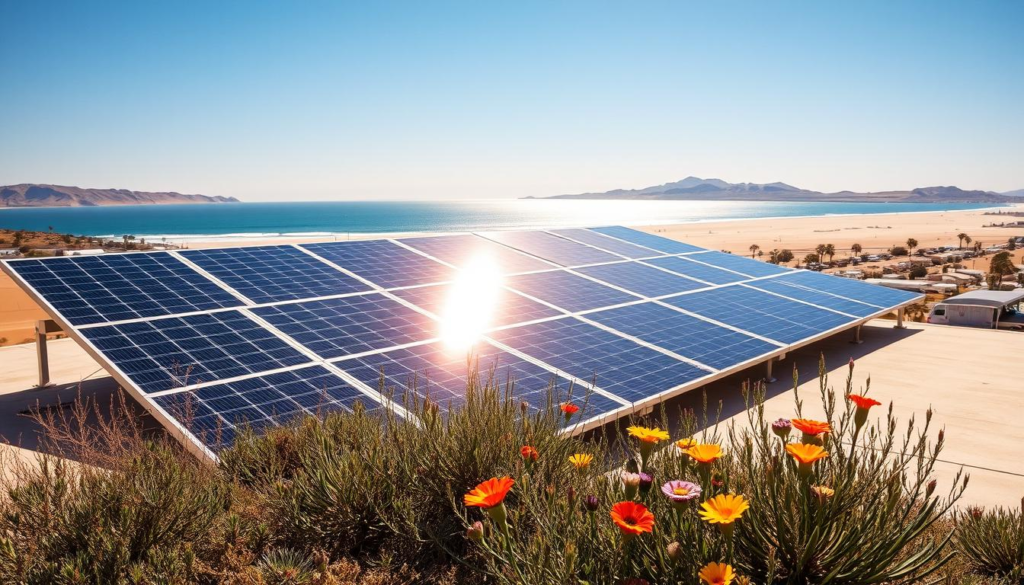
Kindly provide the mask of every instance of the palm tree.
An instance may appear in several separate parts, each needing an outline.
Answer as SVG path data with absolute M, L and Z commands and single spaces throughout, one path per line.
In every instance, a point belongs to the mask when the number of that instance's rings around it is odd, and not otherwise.
M 815 251 L 817 254 L 819 259 L 818 261 L 825 255 L 826 251 L 826 246 L 823 244 L 818 244 L 815 249 Z
M 853 255 L 858 256 L 860 255 L 863 249 L 862 246 L 858 243 L 854 243 L 851 247 L 850 249 Z
M 918 241 L 913 238 L 908 238 L 906 244 L 909 250 L 909 255 L 912 256 L 914 250 L 918 245 Z
M 963 239 L 964 243 L 968 246 L 970 246 L 972 239 L 969 235 L 963 234 Z
M 760 248 L 757 244 L 754 244 L 750 245 L 749 250 L 751 252 L 751 256 L 753 259 Z
M 773 264 L 780 264 L 779 260 L 780 250 L 776 248 L 769 252 L 769 262 Z
M 959 248 L 963 249 L 964 240 L 968 238 L 968 234 L 962 232 L 957 235 L 957 236 L 960 241 L 960 243 Z M 968 243 L 969 245 L 969 241 L 968 239 Z
M 829 262 L 832 263 L 834 255 L 836 251 L 834 244 L 827 244 L 824 249 L 824 253 L 829 256 Z
M 758 259 L 761 259 L 764 255 L 764 251 L 762 250 L 758 250 L 757 255 Z
M 1017 273 L 1017 269 L 1013 262 L 1012 256 L 1009 252 L 1003 251 L 1005 252 L 1000 252 L 993 256 L 990 262 L 990 272 L 998 275 L 1001 277 L 1004 275 Z

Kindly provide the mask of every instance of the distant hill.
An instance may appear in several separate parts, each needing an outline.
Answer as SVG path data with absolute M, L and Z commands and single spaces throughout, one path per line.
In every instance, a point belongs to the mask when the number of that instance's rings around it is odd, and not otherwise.
M 1001 193 L 1004 195 L 1010 197 L 1024 197 L 1024 189 L 1020 189 L 1018 190 Z
M 563 195 L 547 197 L 551 199 L 615 199 L 638 200 L 737 200 L 760 201 L 834 201 L 857 202 L 979 202 L 1004 203 L 1012 200 L 1004 194 L 982 191 L 970 191 L 951 186 L 925 187 L 907 191 L 891 191 L 868 193 L 845 191 L 834 193 L 825 193 L 803 189 L 781 182 L 761 184 L 753 183 L 731 183 L 718 179 L 703 179 L 691 176 L 680 181 L 639 189 L 618 189 L 606 192 Z
M 159 204 L 216 203 L 234 203 L 239 201 L 232 197 L 181 194 L 174 192 L 144 192 L 121 189 L 90 189 L 68 186 L 36 184 L 21 184 L 8 186 L 0 186 L 0 207 L 60 207 Z

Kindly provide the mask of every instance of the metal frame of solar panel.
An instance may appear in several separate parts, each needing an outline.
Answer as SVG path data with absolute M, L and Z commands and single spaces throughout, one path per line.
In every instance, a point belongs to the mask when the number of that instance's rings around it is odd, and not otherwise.
M 469 257 L 458 248 L 478 250 L 505 264 L 503 302 L 515 315 L 496 319 L 481 339 L 487 356 L 500 356 L 530 382 L 524 392 L 536 397 L 543 373 L 579 384 L 597 399 L 587 418 L 566 431 L 579 433 L 746 368 L 769 360 L 917 301 L 920 295 L 777 266 L 711 251 L 622 226 L 527 232 L 501 232 L 325 244 L 249 247 L 210 251 L 133 253 L 106 257 L 101 261 L 70 258 L 7 260 L 1 266 L 74 339 L 165 426 L 197 454 L 217 460 L 208 433 L 234 435 L 235 413 L 253 414 L 255 425 L 276 424 L 289 415 L 351 408 L 355 400 L 405 413 L 371 385 L 367 367 L 394 364 L 398 375 L 407 375 L 409 362 L 451 368 L 436 351 L 440 321 L 438 297 Z M 166 375 L 144 377 L 146 360 L 156 357 L 169 360 L 196 359 L 200 377 L 170 390 Z M 148 266 L 201 293 L 196 301 L 183 303 L 177 291 L 167 289 L 137 267 Z M 133 296 L 112 305 L 103 279 L 110 279 Z M 193 402 L 198 429 L 186 428 L 175 408 Z M 106 311 L 79 311 L 89 294 L 98 296 Z M 250 340 L 231 332 L 232 323 L 253 332 Z M 230 284 L 252 285 L 254 300 Z M 257 265 L 271 272 L 245 282 Z M 316 280 L 317 274 L 340 285 L 336 290 Z M 126 275 L 142 278 L 141 287 L 132 285 Z M 289 277 L 298 279 L 294 292 L 286 286 Z M 331 327 L 353 340 L 331 336 Z M 120 305 L 139 307 L 134 315 Z M 125 266 L 124 275 L 107 267 Z M 744 305 L 751 314 L 736 316 Z M 605 362 L 611 371 L 596 371 Z

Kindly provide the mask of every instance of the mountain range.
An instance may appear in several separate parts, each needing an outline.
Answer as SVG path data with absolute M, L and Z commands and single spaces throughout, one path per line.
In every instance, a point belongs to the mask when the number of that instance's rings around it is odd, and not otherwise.
M 953 202 L 960 203 L 1003 203 L 1015 201 L 1012 197 L 1024 195 L 1024 190 L 1010 192 L 1005 194 L 976 190 L 964 190 L 954 186 L 922 187 L 907 191 L 898 190 L 864 193 L 849 191 L 826 193 L 804 189 L 780 182 L 760 184 L 756 183 L 731 183 L 718 179 L 705 179 L 691 176 L 682 180 L 640 189 L 617 189 L 605 192 L 551 196 L 545 199 L 703 200 L 793 201 L 884 202 L 929 203 Z
M 67 207 L 121 205 L 210 203 L 233 203 L 239 201 L 232 197 L 181 194 L 176 192 L 146 192 L 121 189 L 91 189 L 68 186 L 37 184 L 21 184 L 0 187 L 0 207 Z

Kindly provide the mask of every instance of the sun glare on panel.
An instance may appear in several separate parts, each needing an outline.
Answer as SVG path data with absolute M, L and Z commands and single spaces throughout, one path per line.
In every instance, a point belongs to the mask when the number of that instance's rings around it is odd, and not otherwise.
M 476 257 L 466 264 L 449 290 L 441 318 L 441 334 L 446 346 L 452 350 L 469 351 L 493 320 L 501 290 L 502 280 L 501 272 L 493 258 L 483 255 Z

